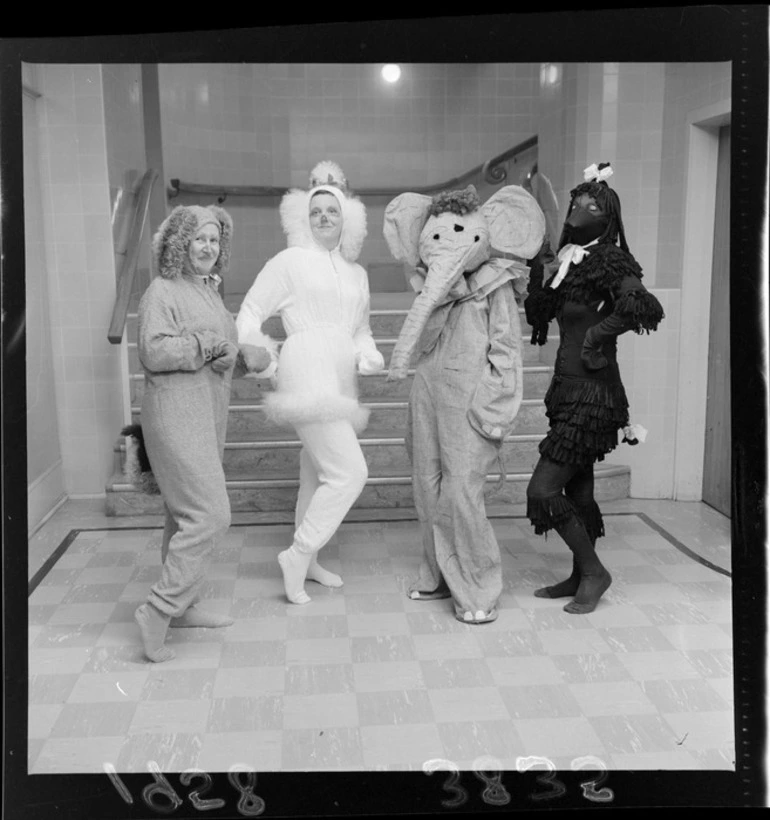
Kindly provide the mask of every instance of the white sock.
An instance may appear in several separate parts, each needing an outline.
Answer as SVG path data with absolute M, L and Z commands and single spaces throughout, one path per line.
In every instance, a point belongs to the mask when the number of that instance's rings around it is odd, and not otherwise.
M 314 581 L 324 586 L 336 588 L 343 586 L 343 580 L 339 575 L 320 566 L 317 560 L 317 555 L 313 554 L 307 573 L 307 579 Z
M 278 561 L 282 571 L 286 596 L 291 603 L 298 604 L 305 604 L 311 600 L 304 590 L 304 584 L 313 554 L 299 552 L 293 544 L 289 549 L 283 551 L 278 554 Z

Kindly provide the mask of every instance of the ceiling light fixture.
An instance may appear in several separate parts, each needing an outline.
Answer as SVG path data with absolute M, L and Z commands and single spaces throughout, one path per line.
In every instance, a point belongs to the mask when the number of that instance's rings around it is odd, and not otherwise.
M 387 64 L 382 67 L 381 74 L 385 82 L 394 83 L 400 79 L 401 73 L 400 67 L 396 64 Z

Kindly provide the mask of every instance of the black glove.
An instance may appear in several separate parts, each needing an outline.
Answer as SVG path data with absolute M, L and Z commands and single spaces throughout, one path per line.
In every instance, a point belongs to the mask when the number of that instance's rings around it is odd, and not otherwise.
M 586 333 L 581 353 L 581 359 L 588 370 L 600 370 L 608 365 L 608 361 L 602 351 L 602 344 L 634 328 L 635 324 L 633 317 L 615 312 L 598 324 L 590 328 Z
M 533 345 L 546 345 L 548 338 L 548 332 L 549 324 L 546 322 L 536 322 L 533 326 L 530 343 Z
M 586 369 L 593 371 L 597 371 L 602 369 L 608 365 L 608 361 L 602 351 L 601 341 L 595 337 L 600 334 L 593 333 L 595 332 L 597 325 L 588 330 L 585 336 L 581 352 L 581 359 Z

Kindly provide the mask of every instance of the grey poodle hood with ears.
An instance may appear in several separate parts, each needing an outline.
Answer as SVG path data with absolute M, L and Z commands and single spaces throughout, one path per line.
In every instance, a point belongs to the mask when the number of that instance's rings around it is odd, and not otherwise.
M 280 213 L 282 228 L 287 237 L 289 247 L 320 248 L 312 233 L 309 217 L 310 200 L 313 195 L 321 191 L 330 193 L 338 199 L 342 212 L 343 226 L 338 248 L 343 258 L 350 262 L 355 262 L 360 254 L 367 231 L 366 209 L 362 202 L 348 192 L 345 177 L 338 165 L 327 160 L 315 166 L 310 178 L 310 190 L 293 189 L 284 195 L 280 205 Z
M 227 269 L 230 261 L 233 224 L 231 217 L 223 208 L 213 205 L 207 207 L 195 206 L 176 206 L 152 238 L 152 256 L 157 273 L 164 278 L 173 279 L 182 275 L 188 258 L 189 247 L 197 231 L 204 225 L 208 223 L 216 224 L 220 231 L 220 252 L 211 273 L 219 275 Z

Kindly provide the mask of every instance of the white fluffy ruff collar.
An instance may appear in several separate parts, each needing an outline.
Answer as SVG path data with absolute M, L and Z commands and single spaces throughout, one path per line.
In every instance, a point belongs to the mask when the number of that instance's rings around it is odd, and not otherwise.
M 358 198 L 347 196 L 338 189 L 332 186 L 323 185 L 309 190 L 293 189 L 284 195 L 280 205 L 280 217 L 283 230 L 287 237 L 289 247 L 317 248 L 321 247 L 313 237 L 309 219 L 309 207 L 311 196 L 321 190 L 327 191 L 336 196 L 341 206 L 343 222 L 339 251 L 347 262 L 355 262 L 360 254 L 367 231 L 365 206 Z

